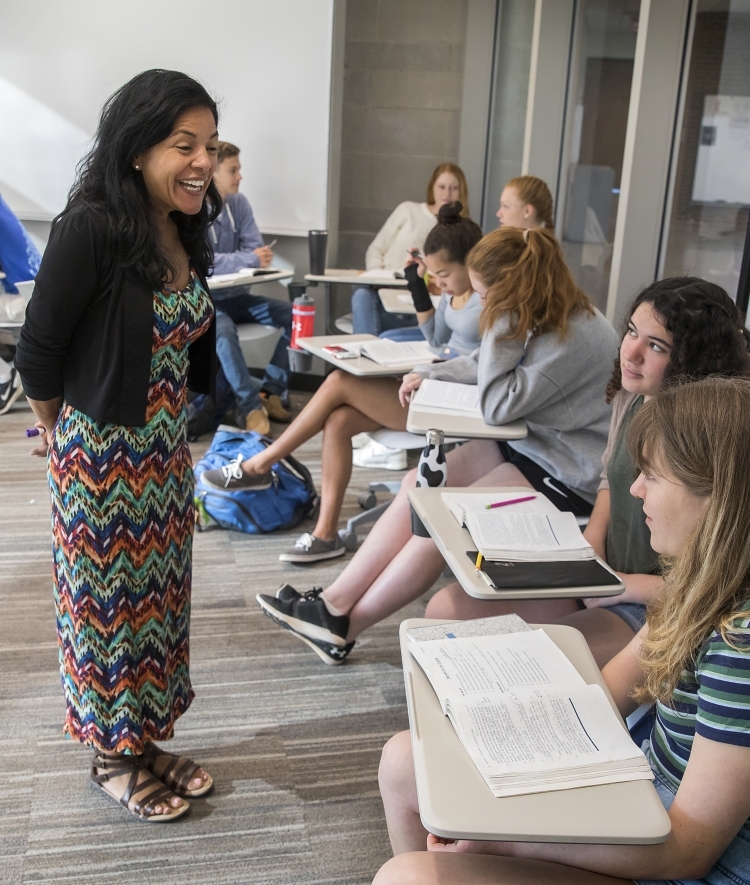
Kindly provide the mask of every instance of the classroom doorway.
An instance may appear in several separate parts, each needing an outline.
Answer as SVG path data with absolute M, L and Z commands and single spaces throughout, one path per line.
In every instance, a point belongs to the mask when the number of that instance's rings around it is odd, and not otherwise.
M 681 118 L 678 125 L 676 155 L 660 264 L 660 276 L 690 275 L 702 277 L 723 287 L 733 299 L 737 299 L 750 215 L 750 31 L 750 2 L 744 0 L 698 0 L 692 28 Z
M 602 311 L 606 307 L 626 133 L 640 8 L 640 0 L 583 0 L 577 6 L 571 62 L 565 130 L 565 143 L 561 165 L 556 226 L 567 262 L 578 284 Z

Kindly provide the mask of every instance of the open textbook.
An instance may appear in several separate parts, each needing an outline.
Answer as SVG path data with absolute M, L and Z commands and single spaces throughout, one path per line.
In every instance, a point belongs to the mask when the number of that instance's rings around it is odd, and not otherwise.
M 570 512 L 538 513 L 515 510 L 522 505 L 512 505 L 500 509 L 466 512 L 465 524 L 478 551 L 487 559 L 534 562 L 554 561 L 559 562 L 590 560 L 595 559 L 595 552 L 582 535 L 574 515 Z
M 412 397 L 411 405 L 418 408 L 456 413 L 470 417 L 483 418 L 479 401 L 478 386 L 430 379 L 425 379 Z
M 430 363 L 440 359 L 431 348 L 427 341 L 409 342 L 398 342 L 387 339 L 375 339 L 362 342 L 345 342 L 346 349 L 366 357 L 387 368 L 402 369 L 408 370 L 417 365 Z
M 495 796 L 502 797 L 653 778 L 649 764 L 618 719 L 600 685 L 587 685 L 572 664 L 542 630 L 504 634 L 456 637 L 410 642 L 410 651 L 432 685 L 445 715 L 449 718 L 460 741 Z

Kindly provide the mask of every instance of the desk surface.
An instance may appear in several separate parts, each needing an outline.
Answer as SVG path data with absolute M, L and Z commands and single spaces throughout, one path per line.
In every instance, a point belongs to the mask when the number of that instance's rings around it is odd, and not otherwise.
M 333 335 L 302 338 L 298 341 L 300 347 L 330 363 L 336 367 L 357 376 L 374 377 L 392 377 L 407 374 L 414 366 L 410 364 L 399 367 L 384 367 L 366 357 L 358 357 L 354 359 L 336 359 L 334 355 L 323 349 L 326 345 L 345 345 L 372 340 L 378 340 L 376 336 L 368 334 L 353 334 L 351 335 Z
M 482 418 L 430 409 L 412 403 L 409 407 L 407 418 L 407 430 L 412 433 L 423 434 L 432 428 L 443 430 L 446 436 L 468 438 L 484 438 L 500 440 L 521 439 L 527 436 L 526 422 L 522 419 L 502 425 L 489 425 Z
M 465 552 L 476 549 L 468 530 L 459 526 L 455 518 L 441 498 L 441 492 L 450 491 L 466 494 L 472 492 L 483 494 L 498 493 L 498 487 L 473 487 L 467 488 L 415 488 L 408 492 L 409 501 L 457 579 L 468 595 L 480 599 L 497 600 L 563 598 L 573 598 L 620 595 L 624 589 L 624 584 L 581 588 L 560 588 L 511 590 L 507 589 L 497 590 L 489 586 L 472 564 Z M 503 492 L 513 491 L 528 492 L 528 488 L 502 488 Z
M 410 294 L 398 288 L 383 287 L 378 289 L 378 295 L 384 308 L 388 313 L 405 314 L 415 315 L 417 312 Z M 437 310 L 442 296 L 430 295 L 433 307 Z
M 407 283 L 405 279 L 397 279 L 385 272 L 382 277 L 362 277 L 363 271 L 358 269 L 337 269 L 327 268 L 323 275 L 306 274 L 304 279 L 310 282 L 339 283 L 376 287 L 407 288 Z
M 400 638 L 421 821 L 432 834 L 448 838 L 521 841 L 626 844 L 654 844 L 667 840 L 671 828 L 669 819 L 651 782 L 646 780 L 502 798 L 495 798 L 456 735 L 427 678 L 410 653 L 406 629 L 435 622 L 425 619 L 410 619 L 401 623 Z M 588 684 L 600 683 L 616 710 L 583 636 L 575 629 L 561 625 L 543 625 L 543 629 L 571 661 Z
M 292 278 L 294 274 L 291 270 L 279 270 L 274 272 L 254 275 L 248 273 L 238 272 L 234 274 L 221 274 L 214 282 L 212 277 L 208 278 L 209 289 L 212 291 L 238 286 L 246 286 L 278 281 Z

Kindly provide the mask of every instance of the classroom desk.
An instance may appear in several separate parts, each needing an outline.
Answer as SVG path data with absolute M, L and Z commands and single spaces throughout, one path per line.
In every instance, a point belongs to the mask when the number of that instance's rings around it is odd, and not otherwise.
M 448 436 L 475 439 L 485 438 L 498 440 L 519 439 L 525 438 L 528 432 L 525 420 L 521 419 L 502 425 L 489 425 L 480 417 L 425 408 L 415 404 L 410 404 L 406 424 L 407 431 L 423 435 L 430 429 L 440 429 Z
M 377 341 L 378 337 L 368 334 L 361 334 L 343 335 L 339 334 L 304 338 L 298 340 L 299 345 L 305 350 L 339 368 L 356 376 L 367 377 L 392 377 L 409 373 L 413 367 L 412 363 L 401 367 L 384 367 L 366 357 L 360 357 L 344 360 L 336 359 L 334 355 L 323 349 L 326 345 L 346 345 L 370 340 Z
M 406 629 L 440 621 L 417 618 L 401 622 L 400 640 L 421 821 L 428 831 L 444 838 L 546 842 L 629 844 L 654 844 L 666 841 L 671 828 L 669 819 L 651 782 L 645 780 L 502 798 L 495 798 L 456 735 L 448 718 L 444 716 L 431 684 L 410 653 Z M 599 683 L 616 709 L 582 634 L 573 628 L 562 625 L 539 625 L 571 661 L 588 684 Z
M 467 529 L 459 526 L 455 518 L 441 498 L 441 493 L 445 491 L 466 494 L 472 492 L 483 494 L 516 491 L 522 494 L 530 490 L 525 487 L 512 488 L 482 487 L 469 488 L 416 488 L 409 491 L 408 496 L 411 506 L 438 548 L 441 554 L 466 593 L 474 598 L 492 600 L 575 598 L 620 595 L 624 590 L 624 584 L 579 588 L 572 587 L 508 590 L 498 591 L 488 585 L 473 565 L 466 552 L 476 548 Z
M 330 334 L 336 334 L 337 330 L 334 324 L 333 307 L 332 285 L 337 283 L 358 286 L 398 288 L 406 289 L 407 283 L 405 279 L 394 278 L 392 274 L 388 275 L 384 274 L 382 278 L 361 278 L 363 270 L 351 269 L 333 269 L 327 268 L 322 275 L 311 274 L 305 274 L 305 280 L 314 284 L 323 283 L 325 291 L 326 329 Z
M 239 286 L 245 287 L 262 283 L 274 282 L 293 278 L 293 271 L 285 270 L 279 270 L 268 273 L 254 275 L 238 272 L 235 274 L 223 274 L 219 276 L 226 278 L 213 282 L 211 277 L 208 278 L 209 289 L 212 291 Z

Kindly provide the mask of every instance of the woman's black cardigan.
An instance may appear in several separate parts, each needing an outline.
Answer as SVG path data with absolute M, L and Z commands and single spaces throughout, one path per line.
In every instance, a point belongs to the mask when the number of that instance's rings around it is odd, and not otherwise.
M 80 209 L 68 213 L 54 223 L 27 310 L 14 362 L 29 398 L 44 401 L 63 396 L 66 402 L 96 421 L 131 426 L 145 426 L 152 351 L 154 318 L 153 287 L 128 270 L 118 266 L 116 252 L 108 238 L 106 222 L 96 211 Z M 189 347 L 188 387 L 198 392 L 213 394 L 216 370 L 215 321 L 207 332 Z M 208 292 L 205 278 L 198 276 Z

